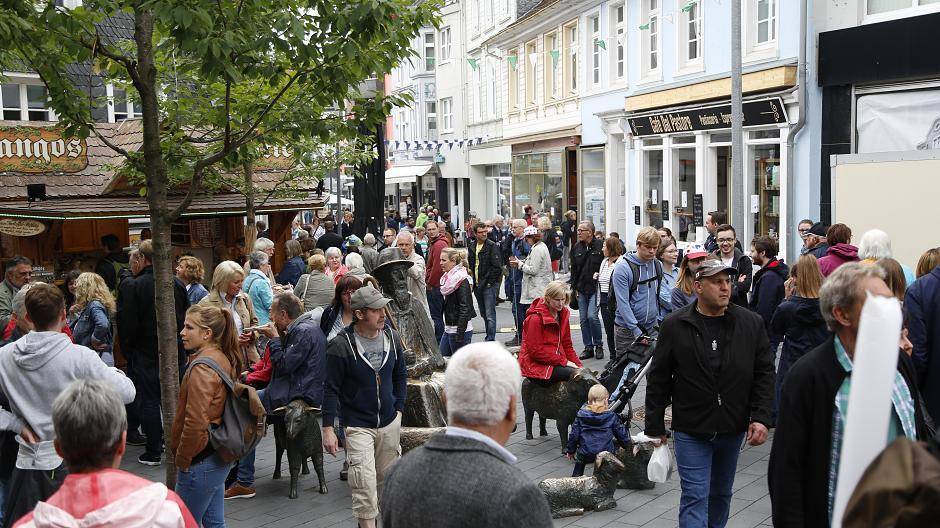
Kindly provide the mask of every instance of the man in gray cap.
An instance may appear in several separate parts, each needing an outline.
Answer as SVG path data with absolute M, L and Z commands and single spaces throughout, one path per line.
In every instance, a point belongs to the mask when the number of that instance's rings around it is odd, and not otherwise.
M 330 342 L 326 354 L 326 377 L 324 385 L 323 420 L 323 446 L 327 452 L 334 455 L 338 450 L 338 441 L 333 428 L 339 402 L 341 422 L 346 426 L 346 451 L 353 512 L 361 527 L 374 527 L 385 477 L 392 463 L 399 458 L 401 419 L 405 404 L 407 379 L 404 348 L 398 332 L 385 328 L 386 315 L 385 307 L 391 301 L 367 283 L 353 294 L 350 301 L 353 312 L 353 323 Z
M 774 363 L 762 318 L 748 309 L 730 302 L 736 268 L 725 265 L 719 260 L 706 260 L 696 272 L 693 285 L 697 300 L 671 314 L 663 321 L 647 378 L 645 434 L 666 441 L 665 410 L 671 402 L 673 409 L 672 429 L 674 434 L 676 460 L 682 488 L 678 518 L 680 526 L 724 526 L 728 518 L 737 461 L 742 443 L 746 439 L 750 445 L 760 445 L 766 441 L 771 421 L 771 407 L 774 389 Z

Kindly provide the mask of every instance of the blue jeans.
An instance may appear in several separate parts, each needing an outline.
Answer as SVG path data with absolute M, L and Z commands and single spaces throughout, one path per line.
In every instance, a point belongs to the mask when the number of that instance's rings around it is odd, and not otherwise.
M 156 366 L 146 367 L 141 364 L 135 364 L 136 371 L 133 379 L 137 392 L 135 401 L 138 406 L 139 416 L 143 432 L 147 437 L 145 450 L 148 455 L 162 456 L 163 450 L 163 430 L 161 408 L 161 390 L 159 378 L 159 371 Z
M 681 494 L 679 510 L 679 525 L 685 528 L 716 528 L 725 526 L 729 517 L 730 503 L 738 456 L 744 439 L 745 433 L 715 435 L 709 438 L 695 436 L 680 432 L 674 432 L 676 464 L 681 482 Z
M 254 449 L 236 462 L 237 474 L 236 481 L 241 485 L 249 488 L 253 487 L 255 479 L 255 465 L 256 453 Z M 257 391 L 258 398 L 262 398 L 266 389 L 261 389 Z
M 474 291 L 475 295 L 481 315 L 484 318 L 486 334 L 485 341 L 495 341 L 497 327 L 496 314 L 496 301 L 498 285 L 493 285 L 486 288 L 479 287 Z
M 625 367 L 621 378 L 618 383 L 617 387 L 611 395 L 609 400 L 611 403 L 615 401 L 619 394 L 624 383 L 642 367 L 638 362 L 630 361 Z
M 464 338 L 462 344 L 458 345 L 452 340 L 456 334 L 444 333 L 439 343 L 439 348 L 442 356 L 447 357 L 451 356 L 462 347 L 470 343 L 472 339 L 472 331 L 465 331 Z
M 589 296 L 577 291 L 578 304 L 582 339 L 584 347 L 599 347 L 603 348 L 603 335 L 601 323 L 599 316 L 597 302 L 597 293 L 593 292 Z
M 444 300 L 439 287 L 427 289 L 427 297 L 429 309 L 432 321 L 434 325 L 436 341 L 437 339 L 439 342 L 444 332 L 443 309 Z
M 231 467 L 231 463 L 224 463 L 217 453 L 192 466 L 186 471 L 179 470 L 175 490 L 192 514 L 195 520 L 204 528 L 224 528 L 225 524 L 224 513 L 224 503 L 225 479 Z

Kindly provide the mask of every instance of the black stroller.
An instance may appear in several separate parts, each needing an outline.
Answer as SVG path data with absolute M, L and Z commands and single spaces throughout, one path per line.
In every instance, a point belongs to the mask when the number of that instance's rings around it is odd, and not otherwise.
M 631 401 L 641 381 L 646 375 L 651 365 L 652 353 L 656 339 L 642 334 L 634 340 L 629 349 L 633 354 L 622 354 L 609 362 L 599 377 L 600 383 L 612 394 L 620 389 L 616 399 L 612 401 L 609 409 L 620 417 L 625 424 L 629 425 L 632 414 L 632 405 Z M 631 361 L 631 355 L 635 361 L 637 355 L 643 356 L 638 369 L 620 385 L 620 381 L 627 366 Z

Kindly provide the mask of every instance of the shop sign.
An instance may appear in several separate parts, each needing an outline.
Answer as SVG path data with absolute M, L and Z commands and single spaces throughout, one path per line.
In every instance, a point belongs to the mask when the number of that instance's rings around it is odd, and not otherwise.
M 18 237 L 29 237 L 38 235 L 45 231 L 45 225 L 40 221 L 29 219 L 2 218 L 0 221 L 0 233 Z
M 731 128 L 731 104 L 724 104 L 687 110 L 630 118 L 628 120 L 632 134 L 636 137 L 664 134 L 716 130 Z M 780 97 L 747 102 L 743 103 L 743 125 L 748 127 L 762 125 L 787 124 L 787 118 L 782 100 Z
M 290 147 L 273 145 L 264 148 L 260 158 L 255 163 L 255 170 L 284 170 L 291 169 L 295 164 L 292 151 Z
M 704 226 L 704 213 L 703 194 L 693 194 L 693 226 Z
M 641 210 L 640 206 L 634 206 L 634 222 L 637 226 L 641 225 Z
M 20 127 L 0 128 L 0 172 L 37 173 L 71 173 L 83 170 L 88 165 L 86 140 L 74 137 L 64 137 L 60 128 L 54 127 Z

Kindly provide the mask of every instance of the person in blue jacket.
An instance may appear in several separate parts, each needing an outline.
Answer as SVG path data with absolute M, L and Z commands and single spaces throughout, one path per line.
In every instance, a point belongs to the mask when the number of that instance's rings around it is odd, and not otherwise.
M 306 265 L 303 258 L 303 251 L 300 242 L 292 239 L 285 242 L 285 249 L 287 254 L 288 260 L 285 264 L 276 278 L 277 283 L 285 286 L 289 285 L 292 287 L 297 284 L 298 280 L 306 271 Z
M 354 313 L 353 322 L 336 336 L 327 347 L 323 413 L 323 447 L 329 454 L 338 452 L 338 440 L 333 426 L 338 404 L 340 419 L 346 429 L 346 456 L 349 469 L 348 481 L 351 489 L 353 513 L 361 526 L 374 526 L 378 511 L 378 497 L 390 467 L 399 457 L 402 414 L 405 406 L 407 378 L 404 347 L 397 331 L 385 327 L 386 316 L 385 307 L 390 301 L 369 283 L 354 292 L 349 303 Z
M 254 251 L 249 256 L 249 273 L 243 282 L 242 291 L 248 294 L 255 312 L 259 325 L 267 325 L 270 321 L 269 314 L 273 300 L 273 290 L 268 278 L 270 267 L 269 257 L 264 251 Z
M 76 315 L 70 325 L 72 332 L 72 341 L 76 344 L 85 346 L 95 351 L 108 366 L 114 366 L 114 360 L 112 351 L 113 343 L 113 337 L 111 329 L 111 319 L 116 311 L 116 303 L 103 278 L 94 272 L 83 272 L 75 282 L 75 294 L 76 300 L 72 309 Z
M 603 385 L 597 383 L 589 390 L 587 403 L 578 412 L 568 439 L 565 455 L 568 459 L 574 459 L 576 463 L 572 474 L 573 478 L 583 476 L 586 464 L 595 462 L 597 455 L 604 451 L 615 454 L 616 450 L 614 443 L 615 437 L 624 448 L 630 443 L 630 435 L 617 415 L 608 410 L 608 401 L 609 393 Z

